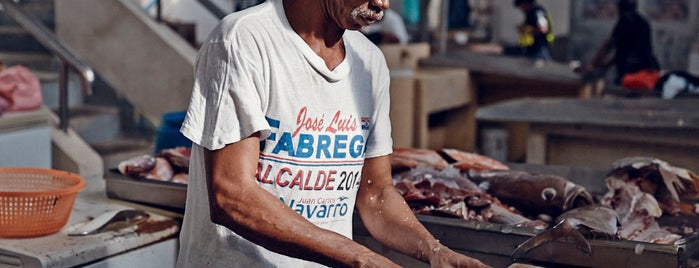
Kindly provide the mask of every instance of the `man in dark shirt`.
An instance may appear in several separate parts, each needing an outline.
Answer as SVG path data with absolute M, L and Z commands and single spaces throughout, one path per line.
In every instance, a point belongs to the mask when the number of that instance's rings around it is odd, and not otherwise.
M 636 0 L 619 0 L 617 4 L 619 18 L 610 37 L 606 40 L 597 52 L 590 65 L 582 69 L 585 72 L 598 68 L 607 68 L 614 63 L 616 70 L 616 77 L 615 82 L 619 83 L 624 75 L 644 70 L 659 70 L 659 64 L 653 52 L 651 30 L 649 22 L 637 12 L 637 7 Z
M 552 32 L 551 21 L 550 16 L 544 8 L 537 4 L 535 0 L 515 0 L 513 4 L 525 14 L 525 20 L 519 27 L 519 45 L 523 55 L 533 58 L 547 60 L 552 60 L 550 46 L 554 40 L 554 36 Z

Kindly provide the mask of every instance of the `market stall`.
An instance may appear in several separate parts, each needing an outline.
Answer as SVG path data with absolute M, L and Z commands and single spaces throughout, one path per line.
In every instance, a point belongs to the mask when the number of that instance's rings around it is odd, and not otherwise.
M 699 169 L 696 161 L 699 157 L 699 144 L 696 138 L 699 134 L 699 115 L 696 111 L 696 102 L 691 99 L 663 100 L 654 98 L 607 100 L 600 99 L 584 100 L 566 98 L 554 99 L 542 99 L 526 98 L 502 103 L 480 108 L 476 116 L 481 123 L 523 123 L 530 126 L 530 131 L 526 136 L 526 162 L 533 164 L 584 166 L 606 168 L 612 160 L 631 155 L 651 156 L 667 160 L 694 170 Z

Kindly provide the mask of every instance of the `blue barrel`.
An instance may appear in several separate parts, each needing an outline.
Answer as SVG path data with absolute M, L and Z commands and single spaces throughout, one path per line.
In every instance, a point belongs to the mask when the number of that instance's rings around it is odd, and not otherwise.
M 172 113 L 167 113 L 162 116 L 162 121 L 157 131 L 155 151 L 156 154 L 162 150 L 182 146 L 191 147 L 192 143 L 188 138 L 181 134 L 180 129 L 185 117 L 186 112 L 170 112 Z

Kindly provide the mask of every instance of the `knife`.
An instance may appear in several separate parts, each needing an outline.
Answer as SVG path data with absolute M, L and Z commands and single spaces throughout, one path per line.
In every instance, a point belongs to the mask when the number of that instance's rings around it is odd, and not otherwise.
M 136 225 L 148 219 L 151 216 L 146 212 L 141 210 L 129 209 L 124 210 L 116 210 L 108 211 L 87 222 L 78 224 L 71 226 L 68 232 L 68 236 L 82 236 L 112 231 L 116 231 L 125 228 Z

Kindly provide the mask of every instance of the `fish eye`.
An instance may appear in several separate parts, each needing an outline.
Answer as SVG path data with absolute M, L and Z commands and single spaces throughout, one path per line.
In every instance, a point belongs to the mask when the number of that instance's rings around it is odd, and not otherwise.
M 541 193 L 541 196 L 543 200 L 549 201 L 553 200 L 557 194 L 557 191 L 554 189 L 550 187 L 546 187 Z

